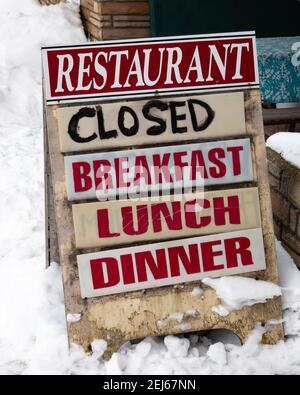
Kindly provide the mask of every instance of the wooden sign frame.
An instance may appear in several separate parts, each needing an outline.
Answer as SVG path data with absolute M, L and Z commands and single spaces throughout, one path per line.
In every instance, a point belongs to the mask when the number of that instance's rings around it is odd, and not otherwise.
M 55 107 L 44 104 L 45 116 L 45 134 L 46 198 L 47 264 L 58 259 L 58 244 L 63 277 L 67 315 L 79 314 L 81 318 L 78 322 L 68 322 L 69 342 L 81 345 L 86 351 L 90 350 L 91 343 L 96 339 L 107 340 L 108 347 L 105 357 L 107 358 L 127 341 L 153 336 L 204 331 L 221 328 L 231 330 L 244 342 L 258 323 L 265 325 L 272 323 L 267 329 L 262 341 L 267 344 L 275 344 L 284 337 L 282 322 L 281 298 L 275 298 L 264 304 L 259 304 L 233 312 L 225 318 L 212 312 L 212 308 L 220 304 L 215 292 L 200 282 L 186 284 L 85 300 L 81 298 L 78 269 L 76 257 L 82 253 L 76 249 L 72 210 L 72 203 L 68 201 L 64 162 L 64 156 L 60 151 L 57 120 L 55 116 Z M 255 160 L 256 182 L 244 183 L 233 187 L 258 187 L 261 207 L 262 227 L 264 239 L 267 269 L 263 271 L 244 275 L 244 276 L 279 284 L 269 184 L 260 93 L 258 89 L 244 91 L 246 118 L 246 136 L 250 136 Z M 176 312 L 183 313 L 183 320 L 180 326 L 176 321 L 168 320 L 169 316 Z M 200 286 L 205 292 L 200 299 L 191 294 L 195 286 Z M 95 249 L 81 252 L 90 254 L 99 250 Z M 188 312 L 193 309 L 197 312 L 191 316 Z M 158 325 L 162 321 L 166 325 Z

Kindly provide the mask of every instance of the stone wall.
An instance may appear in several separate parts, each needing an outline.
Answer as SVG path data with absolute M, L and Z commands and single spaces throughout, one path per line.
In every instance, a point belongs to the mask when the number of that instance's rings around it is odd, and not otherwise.
M 274 217 L 275 232 L 278 239 L 282 241 L 283 245 L 288 251 L 291 254 L 300 269 L 300 169 L 293 166 L 284 160 L 279 154 L 268 148 L 269 176 L 270 180 Z
M 96 40 L 111 40 L 116 39 L 139 38 L 149 37 L 150 33 L 150 9 L 148 0 L 81 0 L 81 7 L 83 20 L 86 31 L 91 39 Z

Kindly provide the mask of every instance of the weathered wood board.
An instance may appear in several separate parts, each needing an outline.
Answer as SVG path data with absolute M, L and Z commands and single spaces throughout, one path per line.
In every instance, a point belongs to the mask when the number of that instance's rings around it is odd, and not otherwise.
M 156 98 L 144 101 L 108 103 L 95 106 L 61 107 L 56 110 L 62 152 L 69 152 L 111 149 L 133 146 L 156 144 L 159 138 L 160 144 L 181 142 L 239 136 L 245 134 L 245 120 L 243 92 L 237 92 L 224 94 L 161 99 Z
M 242 188 L 244 189 L 224 190 L 190 194 L 131 200 L 115 201 L 73 205 L 73 213 L 76 244 L 77 249 L 98 248 L 104 248 L 142 242 L 158 241 L 236 231 L 241 230 L 261 228 L 261 219 L 258 188 Z
M 44 133 L 43 137 L 44 147 L 44 173 L 45 195 L 45 241 L 46 263 L 46 268 L 50 267 L 51 263 L 60 261 L 59 254 L 58 237 L 57 232 L 55 212 L 54 203 L 54 198 L 52 182 L 51 166 L 49 152 L 48 136 L 47 132 L 46 115 L 44 108 Z
M 75 323 L 68 322 L 69 343 L 81 344 L 88 351 L 94 339 L 105 339 L 108 344 L 107 357 L 126 341 L 156 335 L 173 334 L 208 330 L 220 328 L 232 330 L 244 343 L 258 322 L 266 325 L 272 320 L 272 325 L 267 326 L 263 341 L 269 344 L 274 344 L 283 338 L 282 313 L 280 298 L 275 298 L 264 304 L 244 308 L 240 311 L 232 312 L 228 317 L 222 317 L 212 312 L 212 308 L 220 303 L 214 291 L 198 282 L 146 290 L 85 300 L 81 298 L 78 267 L 76 257 L 81 252 L 76 250 L 76 246 L 72 216 L 72 204 L 68 201 L 67 188 L 64 166 L 64 157 L 61 153 L 56 114 L 57 107 L 47 107 L 47 118 L 50 160 L 51 164 L 57 228 L 60 250 L 60 262 L 62 267 L 67 314 L 81 314 L 81 320 Z M 257 187 L 259 192 L 263 236 L 265 248 L 266 269 L 246 275 L 253 278 L 278 283 L 278 275 L 268 176 L 262 118 L 260 92 L 255 90 L 245 92 L 246 126 L 246 135 L 251 138 L 252 151 L 255 159 L 254 166 L 255 181 L 239 184 L 240 187 Z M 175 311 L 183 314 L 183 326 L 178 327 L 178 323 L 167 319 Z M 201 286 L 205 292 L 201 298 L 195 298 L 192 293 L 194 286 Z M 187 313 L 193 308 L 197 313 L 192 317 Z M 167 321 L 166 327 L 158 325 L 160 321 Z M 98 252 L 91 250 L 85 252 L 92 253 Z

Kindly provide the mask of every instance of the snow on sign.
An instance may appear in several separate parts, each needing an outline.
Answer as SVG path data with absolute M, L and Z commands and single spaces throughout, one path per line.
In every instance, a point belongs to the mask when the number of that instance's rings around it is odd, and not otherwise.
M 244 231 L 173 241 L 169 242 L 83 255 L 77 257 L 78 262 L 82 297 L 89 298 L 147 289 L 196 281 L 209 277 L 217 277 L 264 270 L 266 267 L 262 229 L 253 229 Z
M 156 241 L 236 231 L 240 230 L 260 228 L 261 222 L 258 188 L 244 188 L 233 190 L 225 190 L 201 193 L 192 193 L 184 196 L 180 195 L 171 197 L 146 199 L 131 201 L 117 201 L 101 203 L 94 203 L 73 205 L 73 212 L 76 242 L 76 247 L 80 249 L 88 248 L 116 246 L 140 242 Z
M 250 138 L 242 139 L 176 146 L 162 147 L 116 152 L 99 153 L 65 157 L 68 198 L 72 201 L 96 199 L 102 201 L 113 200 L 117 198 L 123 199 L 148 196 L 149 192 L 156 194 L 160 191 L 169 194 L 171 190 L 183 192 L 193 187 L 199 187 L 240 183 L 254 181 Z
M 121 102 L 116 103 L 98 104 L 93 106 L 67 107 L 57 109 L 57 114 L 60 143 L 62 152 L 72 152 L 121 147 L 136 146 L 148 144 L 166 143 L 218 138 L 242 136 L 246 134 L 244 103 L 244 92 L 236 92 L 224 94 L 173 98 L 152 98 L 147 101 Z
M 259 86 L 255 35 L 254 31 L 241 33 L 168 38 L 93 43 L 80 46 L 54 47 L 43 49 L 43 55 L 44 75 L 46 79 L 46 99 L 48 104 L 67 102 L 86 101 L 98 99 L 112 99 L 149 96 L 171 93 L 172 94 L 231 89 L 247 89 Z

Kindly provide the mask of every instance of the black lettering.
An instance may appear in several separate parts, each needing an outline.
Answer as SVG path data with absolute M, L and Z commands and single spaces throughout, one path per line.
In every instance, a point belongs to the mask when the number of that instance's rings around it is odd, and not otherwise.
M 119 112 L 118 121 L 119 128 L 122 133 L 126 136 L 129 137 L 134 136 L 138 133 L 139 129 L 139 120 L 135 112 L 130 107 L 122 106 Z M 134 123 L 132 127 L 128 129 L 125 125 L 125 114 L 128 113 L 132 116 Z
M 154 126 L 148 129 L 147 134 L 151 136 L 155 136 L 163 134 L 166 130 L 167 129 L 167 125 L 166 120 L 163 119 L 158 117 L 151 114 L 151 109 L 155 108 L 163 112 L 168 110 L 168 104 L 158 100 L 154 100 L 147 103 L 143 108 L 143 112 L 144 118 L 150 121 L 157 123 L 160 126 Z
M 72 117 L 70 121 L 68 129 L 68 133 L 72 140 L 76 142 L 77 143 L 87 143 L 92 141 L 96 139 L 97 138 L 97 134 L 95 133 L 88 137 L 81 137 L 78 131 L 79 129 L 79 122 L 82 118 L 89 117 L 87 118 L 92 118 L 96 116 L 96 111 L 95 109 L 86 107 L 79 110 L 79 112 Z
M 98 124 L 100 139 L 103 140 L 109 140 L 107 139 L 117 138 L 118 135 L 117 130 L 106 131 L 105 128 L 105 123 L 104 118 L 103 111 L 101 106 L 98 106 L 97 109 Z
M 170 102 L 171 117 L 172 125 L 172 130 L 174 134 L 180 133 L 187 133 L 187 127 L 179 127 L 178 124 L 179 121 L 185 121 L 186 119 L 186 114 L 178 115 L 177 113 L 177 109 L 181 107 L 185 107 L 185 102 Z
M 188 104 L 191 116 L 193 127 L 196 132 L 204 131 L 205 130 L 210 126 L 213 121 L 215 117 L 215 113 L 211 107 L 206 103 L 202 101 L 193 99 L 192 99 L 188 101 Z M 207 113 L 207 117 L 204 121 L 199 124 L 198 122 L 197 115 L 195 109 L 195 105 L 198 105 L 205 109 Z

